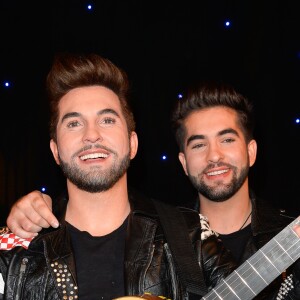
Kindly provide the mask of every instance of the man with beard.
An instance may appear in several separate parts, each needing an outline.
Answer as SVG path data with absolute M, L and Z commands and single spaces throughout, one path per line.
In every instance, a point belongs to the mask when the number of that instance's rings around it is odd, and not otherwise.
M 249 187 L 248 176 L 249 168 L 255 164 L 257 149 L 257 144 L 253 136 L 254 124 L 253 120 L 252 105 L 244 96 L 234 90 L 231 86 L 214 82 L 203 82 L 191 86 L 181 100 L 176 103 L 172 115 L 172 124 L 179 149 L 179 159 L 186 174 L 198 193 L 197 202 L 197 208 L 200 213 L 207 216 L 211 228 L 218 233 L 220 238 L 228 249 L 230 249 L 238 264 L 241 264 L 251 256 L 294 219 L 271 207 L 267 202 L 257 198 L 253 190 Z M 298 260 L 258 295 L 255 299 L 300 299 L 300 261 Z
M 55 201 L 53 209 L 55 217 L 40 198 L 41 194 L 36 191 L 20 200 L 12 210 L 12 217 L 9 217 L 10 228 L 17 236 L 13 234 L 7 229 L 3 229 L 0 240 L 0 257 L 0 299 L 10 300 L 15 299 L 75 299 L 88 300 L 111 299 L 128 295 L 138 296 L 148 293 L 169 298 L 173 300 L 191 299 L 187 289 L 179 279 L 178 272 L 160 223 L 153 201 L 127 188 L 127 168 L 137 152 L 138 142 L 134 119 L 127 100 L 128 82 L 126 74 L 108 60 L 94 54 L 86 55 L 69 55 L 63 54 L 56 57 L 47 78 L 46 84 L 50 102 L 50 147 L 54 158 L 66 177 L 67 193 Z M 202 268 L 205 282 L 209 290 L 233 270 L 235 265 L 230 261 L 228 252 L 217 237 L 209 228 L 204 217 L 200 220 L 199 215 L 196 211 L 184 208 L 179 209 L 187 224 L 189 235 L 199 264 Z M 40 229 L 46 227 L 40 234 L 31 240 L 20 239 L 24 230 Z M 23 210 L 25 201 L 27 197 L 32 205 Z M 24 225 L 18 229 L 18 219 L 22 220 Z M 48 228 L 52 224 L 56 229 Z

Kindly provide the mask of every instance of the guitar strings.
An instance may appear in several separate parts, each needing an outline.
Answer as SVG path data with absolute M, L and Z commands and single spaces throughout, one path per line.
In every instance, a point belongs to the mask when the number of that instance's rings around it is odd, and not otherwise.
M 235 274 L 237 274 L 242 278 L 236 278 L 239 279 L 244 279 L 245 281 L 251 276 L 245 277 L 242 276 L 248 271 L 252 269 L 256 270 L 251 263 L 250 263 L 248 259 L 245 263 L 248 262 L 249 265 L 245 264 L 247 265 L 242 266 L 242 267 L 239 272 L 235 271 Z M 274 252 L 275 255 L 280 253 L 280 255 L 277 255 L 277 257 L 275 261 L 274 260 L 274 264 L 286 253 L 281 251 L 280 251 Z M 236 286 L 236 287 L 241 286 L 246 287 L 248 292 L 249 289 L 246 284 L 242 284 L 244 283 L 240 281 L 238 281 L 238 283 Z M 298 240 L 295 244 L 291 245 L 291 248 L 284 250 L 287 251 L 300 242 Z M 255 264 L 258 264 L 262 258 L 266 258 L 263 256 L 261 258 L 256 261 L 255 260 Z M 294 248 L 294 250 L 296 250 L 300 249 L 300 243 L 297 248 Z M 271 250 L 268 251 L 274 250 L 272 249 L 278 248 L 276 244 L 275 247 L 269 249 Z M 234 283 L 234 280 L 231 285 L 232 286 L 237 281 L 236 279 Z M 273 267 L 275 266 L 271 264 L 268 266 Z M 269 284 L 267 282 L 265 287 Z M 250 265 L 250 267 L 248 268 L 246 267 Z M 279 272 L 278 277 L 280 274 Z M 244 273 L 241 272 L 244 271 Z M 223 283 L 226 284 L 226 282 Z M 225 290 L 226 289 L 222 290 L 225 291 Z M 229 294 L 230 293 L 226 294 L 229 295 Z
M 253 267 L 250 263 L 250 267 L 246 270 L 246 265 L 238 271 L 239 272 L 235 271 L 233 272 L 236 276 L 237 273 L 239 277 L 236 280 L 229 284 L 227 282 L 229 278 L 230 275 L 221 282 L 216 288 L 212 289 L 211 293 L 214 292 L 216 293 L 215 297 L 205 296 L 201 299 L 206 300 L 220 299 L 217 292 L 218 292 L 225 297 L 233 294 L 231 293 L 224 294 L 224 291 L 230 291 L 230 287 L 229 289 L 228 286 L 232 286 L 232 290 L 239 287 L 240 286 L 244 287 L 248 291 L 249 291 L 249 287 L 240 280 L 248 281 L 246 280 L 251 276 L 245 277 L 243 277 L 244 274 L 251 269 L 253 270 Z M 295 248 L 296 250 L 300 250 L 300 245 L 299 241 L 293 245 L 291 246 L 295 246 L 297 243 L 299 247 Z M 282 254 L 276 259 L 280 259 L 283 254 L 283 253 L 278 251 L 278 253 Z M 264 288 L 268 286 L 270 284 L 268 283 L 267 282 Z M 257 294 L 253 294 L 253 299 L 256 295 Z M 238 282 L 235 286 L 233 284 L 237 282 Z M 224 286 L 224 288 L 222 291 L 222 286 Z M 245 263 L 247 262 L 249 263 L 248 259 Z M 228 298 L 222 298 L 224 300 Z M 256 263 L 260 262 L 258 260 Z M 280 274 L 279 272 L 278 277 Z M 244 271 L 244 273 L 241 272 Z M 274 279 L 276 278 L 275 276 Z M 250 289 L 251 291 L 251 286 Z
M 250 276 L 243 277 L 244 274 L 250 270 L 252 270 L 252 274 L 255 271 L 257 274 L 257 271 L 249 261 L 251 260 L 251 257 L 247 260 L 240 266 L 241 268 L 234 271 L 224 279 L 222 279 L 221 283 L 211 290 L 211 291 L 206 297 L 206 295 L 201 299 L 206 300 L 220 299 L 217 292 L 221 294 L 231 289 L 227 286 L 231 286 L 234 291 L 234 283 L 236 284 L 235 287 L 236 288 L 240 286 L 247 288 L 247 291 L 249 291 L 249 287 L 241 281 L 241 279 L 247 282 L 247 280 Z M 280 249 L 274 252 L 275 256 L 277 253 L 277 256 L 274 263 L 280 259 L 284 255 L 293 247 L 298 246 L 292 250 L 295 252 L 300 249 L 300 241 L 298 237 L 296 242 L 291 245 L 288 249 L 279 248 L 280 244 L 276 239 L 282 238 L 284 235 L 284 230 L 274 237 L 274 242 L 276 242 L 274 247 L 267 250 L 270 252 L 275 249 Z M 240 276 L 236 280 L 229 284 L 228 284 L 227 280 L 236 275 Z M 257 264 L 261 261 L 262 263 L 262 258 L 266 259 L 266 255 L 259 257 L 258 260 L 253 262 L 253 264 Z M 265 246 L 257 251 L 264 254 L 262 250 L 266 246 L 267 249 L 268 247 L 267 243 Z M 295 234 L 293 230 L 289 224 L 287 228 L 293 231 L 294 236 Z M 296 259 L 300 257 L 300 251 L 298 251 Z M 233 295 L 232 294 L 228 292 L 228 293 L 223 296 Z M 213 292 L 216 294 L 215 297 L 211 297 Z M 277 268 L 271 263 L 270 266 Z M 296 261 L 290 257 L 294 263 Z M 269 285 L 269 283 L 266 283 L 265 287 Z M 253 298 L 257 295 L 253 294 Z M 221 298 L 225 300 L 227 298 Z M 279 272 L 278 276 L 281 274 Z M 223 285 L 225 287 L 222 289 Z M 251 271 L 250 274 L 251 276 Z M 251 291 L 251 286 L 250 289 Z

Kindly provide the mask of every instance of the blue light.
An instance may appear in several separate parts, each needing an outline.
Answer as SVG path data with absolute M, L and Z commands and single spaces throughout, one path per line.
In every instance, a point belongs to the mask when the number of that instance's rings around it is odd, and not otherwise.
M 5 83 L 4 81 L 4 86 L 8 88 L 8 86 L 9 88 L 11 84 L 9 83 L 11 82 L 6 81 Z
M 87 4 L 87 9 L 90 10 L 92 10 L 92 5 L 90 3 L 88 6 Z
M 225 20 L 225 26 L 228 27 L 231 25 L 231 22 L 227 20 L 226 22 Z
M 179 95 L 178 93 L 178 99 L 182 99 L 183 97 L 184 96 L 180 93 Z
M 46 190 L 45 186 L 44 188 L 43 186 L 41 189 L 42 192 L 45 192 Z
M 162 160 L 167 160 L 167 156 L 165 155 L 163 155 L 162 158 Z
M 298 124 L 300 123 L 300 118 L 298 118 L 294 121 Z

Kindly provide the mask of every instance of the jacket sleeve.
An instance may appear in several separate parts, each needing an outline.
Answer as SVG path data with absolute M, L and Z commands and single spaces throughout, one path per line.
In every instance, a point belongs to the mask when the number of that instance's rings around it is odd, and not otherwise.
M 23 247 L 25 246 L 21 244 L 25 241 L 11 233 L 9 229 L 6 227 L 1 227 L 0 230 L 0 300 L 4 300 L 5 284 L 6 286 L 8 267 L 10 263 L 11 259 L 16 251 L 21 247 L 18 246 L 22 245 Z
M 8 265 L 7 261 L 4 256 L 4 254 L 8 251 L 0 251 L 0 300 L 3 300 L 4 298 L 4 293 L 5 285 L 7 274 L 7 265 Z
M 299 259 L 294 263 L 293 267 L 292 265 L 293 270 L 290 276 L 291 276 L 289 282 L 281 284 L 282 295 L 284 295 L 281 299 L 290 300 L 296 300 L 300 299 L 300 259 Z M 285 290 L 288 293 L 285 295 Z M 277 296 L 276 299 L 278 299 Z M 280 294 L 280 289 L 279 292 Z

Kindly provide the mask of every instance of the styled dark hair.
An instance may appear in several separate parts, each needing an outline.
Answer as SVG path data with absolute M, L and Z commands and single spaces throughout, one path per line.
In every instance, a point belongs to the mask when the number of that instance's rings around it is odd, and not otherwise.
M 50 137 L 56 141 L 56 129 L 58 121 L 58 105 L 61 98 L 74 88 L 89 86 L 103 86 L 113 91 L 118 96 L 121 106 L 122 111 L 126 120 L 129 135 L 135 128 L 135 122 L 133 114 L 128 101 L 129 85 L 127 74 L 122 70 L 113 64 L 111 61 L 96 54 L 59 53 L 55 57 L 51 68 L 47 76 L 46 83 L 46 87 L 50 104 Z
M 193 112 L 208 108 L 220 106 L 231 108 L 237 112 L 238 120 L 238 124 L 244 135 L 246 142 L 248 142 L 253 138 L 254 124 L 252 103 L 250 103 L 248 99 L 236 91 L 233 87 L 228 84 L 210 81 L 208 82 L 200 82 L 189 87 L 181 99 L 177 101 L 173 109 L 171 117 L 171 123 L 175 138 L 180 150 L 183 151 L 184 147 L 184 142 L 186 134 L 186 129 L 184 125 L 185 119 Z

